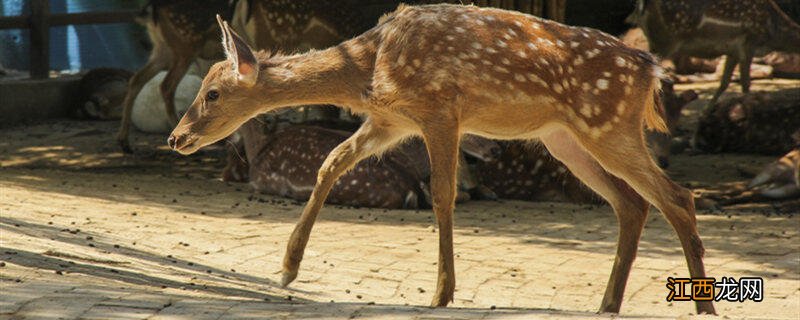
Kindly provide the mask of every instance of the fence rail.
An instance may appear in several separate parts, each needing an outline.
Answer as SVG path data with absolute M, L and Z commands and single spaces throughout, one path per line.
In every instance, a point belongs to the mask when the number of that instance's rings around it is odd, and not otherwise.
M 50 27 L 55 26 L 90 24 L 123 23 L 134 22 L 139 10 L 125 10 L 56 14 L 50 13 L 50 0 L 30 0 L 30 11 L 28 15 L 0 17 L 0 29 L 30 29 L 30 78 L 48 78 L 50 69 L 50 50 L 49 45 Z M 523 12 L 541 16 L 546 14 L 552 18 L 563 20 L 563 5 L 551 5 L 560 2 L 566 2 L 566 0 L 471 0 L 463 3 L 473 3 L 480 6 L 490 6 L 508 9 L 515 9 Z M 385 0 L 359 0 L 361 4 L 378 4 L 388 2 Z M 561 12 L 557 13 L 559 7 Z
M 99 12 L 91 12 L 56 14 L 50 13 L 49 0 L 30 0 L 30 11 L 28 15 L 0 17 L 0 29 L 30 29 L 30 77 L 39 79 L 48 77 L 50 69 L 50 50 L 49 46 L 50 32 L 50 27 L 55 26 L 90 24 L 121 23 L 132 23 L 140 11 L 136 10 L 123 10 Z

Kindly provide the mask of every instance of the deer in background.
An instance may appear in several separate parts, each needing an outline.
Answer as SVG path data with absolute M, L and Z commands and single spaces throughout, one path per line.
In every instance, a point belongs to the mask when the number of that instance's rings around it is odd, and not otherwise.
M 303 51 L 328 47 L 350 38 L 370 28 L 375 23 L 368 17 L 363 16 L 352 1 L 331 1 L 297 0 L 290 1 L 278 0 L 242 0 L 237 5 L 232 27 L 243 32 L 246 42 L 256 48 L 275 50 Z
M 800 198 L 800 142 L 798 146 L 778 160 L 768 165 L 755 177 L 751 181 L 748 185 L 748 189 L 755 190 L 758 194 L 771 199 L 777 199 Z M 800 130 L 795 134 L 800 135 Z
M 215 15 L 220 14 L 227 17 L 231 17 L 233 7 L 230 0 L 216 0 L 204 1 L 202 5 L 192 0 L 149 0 L 139 18 L 146 28 L 153 47 L 148 62 L 131 77 L 123 104 L 123 109 L 120 127 L 117 134 L 117 141 L 124 152 L 132 154 L 129 138 L 134 101 L 146 83 L 163 69 L 169 70 L 160 86 L 160 92 L 164 101 L 167 118 L 173 124 L 178 123 L 174 100 L 176 88 L 193 61 L 199 58 L 209 60 L 218 58 L 223 54 L 216 45 L 219 32 L 214 26 Z
M 530 201 L 547 201 L 581 203 L 597 203 L 602 200 L 590 189 L 585 186 L 581 181 L 571 174 L 566 166 L 554 158 L 542 144 L 514 141 L 502 143 L 502 153 L 493 160 L 476 162 L 475 168 L 478 181 L 484 186 L 496 194 L 496 198 Z
M 200 5 L 191 0 L 151 0 L 145 7 L 143 19 L 153 46 L 148 62 L 131 79 L 125 100 L 123 114 L 117 139 L 124 152 L 131 153 L 129 138 L 133 104 L 142 87 L 161 70 L 168 69 L 168 73 L 161 84 L 160 91 L 166 107 L 167 119 L 173 124 L 177 123 L 174 99 L 176 88 L 192 62 L 198 58 L 213 59 L 222 55 L 217 44 L 219 32 L 214 26 L 215 14 L 221 14 L 237 23 L 235 27 L 244 33 L 251 44 L 257 48 L 292 51 L 329 47 L 368 29 L 373 22 L 363 18 L 352 6 L 328 1 L 298 0 L 290 3 L 280 0 L 217 0 L 207 1 Z
M 82 118 L 107 120 L 118 119 L 121 115 L 121 106 L 127 91 L 127 86 L 132 73 L 128 70 L 109 68 L 96 68 L 86 73 L 81 79 L 79 85 L 77 103 L 73 111 L 73 115 Z
M 329 152 L 350 136 L 352 132 L 330 129 L 318 126 L 285 124 L 279 128 L 270 130 L 258 120 L 254 119 L 245 123 L 236 133 L 239 141 L 233 144 L 243 146 L 234 153 L 229 153 L 228 164 L 223 172 L 223 181 L 248 182 L 255 190 L 263 193 L 287 197 L 297 200 L 306 200 L 313 189 L 317 172 Z M 423 199 L 430 205 L 430 193 L 427 184 L 430 174 L 427 152 L 421 140 L 414 139 L 404 143 L 379 159 L 375 158 L 361 162 L 337 181 L 327 199 L 327 203 L 363 207 L 418 209 Z M 499 146 L 492 141 L 473 136 L 466 136 L 462 145 L 464 152 L 483 161 L 492 161 L 499 152 Z M 472 173 L 464 166 L 459 166 L 459 193 L 457 203 L 470 200 L 470 192 L 479 187 L 473 180 Z
M 661 85 L 660 97 L 662 108 L 662 115 L 668 128 L 668 132 L 662 132 L 651 130 L 646 130 L 646 139 L 653 155 L 661 168 L 667 168 L 669 165 L 669 159 L 672 152 L 672 138 L 676 133 L 677 126 L 683 110 L 685 106 L 698 98 L 698 94 L 693 90 L 687 90 L 679 94 L 674 91 L 674 87 L 672 81 L 662 80 Z
M 800 128 L 800 87 L 772 92 L 761 92 L 745 95 L 732 95 L 721 100 L 715 105 L 705 110 L 699 119 L 694 134 L 691 139 L 691 146 L 698 150 L 711 153 L 727 152 L 750 153 L 769 155 L 782 155 L 796 146 L 797 142 L 792 137 Z
M 257 192 L 287 197 L 297 200 L 306 200 L 313 190 L 316 173 L 328 152 L 349 136 L 348 132 L 303 125 L 290 125 L 265 134 L 263 125 L 255 119 L 247 122 L 238 130 L 249 170 L 248 175 L 250 184 Z M 341 177 L 331 191 L 327 200 L 332 204 L 369 207 L 418 209 L 420 192 L 418 181 L 406 168 L 400 165 L 394 157 L 388 156 L 380 160 L 372 159 L 360 163 L 351 171 Z
M 727 55 L 720 85 L 708 105 L 713 105 L 728 87 L 735 67 L 739 65 L 741 86 L 744 93 L 748 93 L 750 85 L 750 66 L 756 52 L 773 50 L 791 52 L 800 52 L 800 25 L 793 21 L 771 0 L 637 0 L 637 8 L 630 19 L 641 27 L 646 35 L 652 52 L 667 58 L 671 58 L 677 55 L 686 55 L 704 58 L 715 58 L 722 55 Z
M 561 22 L 565 21 L 566 6 L 567 0 L 496 0 L 475 0 L 473 4 L 480 6 L 489 6 L 511 10 L 512 9 L 531 14 L 541 17 L 545 17 L 554 21 Z M 440 3 L 445 1 L 422 1 L 420 2 L 435 3 Z M 452 3 L 461 3 L 465 1 L 449 1 Z
M 453 216 L 460 136 L 467 133 L 489 138 L 507 140 L 540 138 L 545 147 L 582 181 L 610 203 L 620 222 L 617 254 L 600 311 L 617 313 L 651 202 L 674 227 L 683 248 L 691 277 L 706 277 L 702 258 L 704 251 L 697 229 L 692 193 L 671 181 L 650 157 L 642 132 L 645 127 L 667 130 L 656 108 L 661 72 L 656 60 L 648 53 L 626 47 L 614 37 L 593 29 L 571 27 L 517 12 L 460 5 L 433 5 L 425 6 L 400 6 L 396 11 L 383 17 L 373 29 L 329 49 L 285 56 L 254 51 L 220 19 L 228 59 L 212 66 L 196 99 L 168 139 L 169 147 L 182 154 L 190 154 L 233 133 L 242 123 L 259 114 L 292 106 L 315 104 L 330 104 L 344 107 L 366 118 L 359 130 L 329 153 L 318 173 L 316 184 L 288 243 L 283 265 L 282 285 L 287 285 L 295 280 L 314 223 L 325 200 L 338 178 L 362 159 L 384 152 L 409 137 L 422 136 L 430 158 L 433 207 L 439 229 L 438 279 L 431 306 L 444 306 L 454 299 L 455 273 L 453 254 Z M 715 313 L 712 301 L 695 301 L 698 313 Z
M 765 201 L 796 200 L 800 200 L 800 129 L 793 135 L 797 144 L 792 150 L 777 160 L 767 165 L 759 172 L 754 177 L 746 186 L 735 186 L 718 194 L 713 194 L 705 195 L 704 197 L 722 205 L 730 205 L 742 203 L 749 203 Z

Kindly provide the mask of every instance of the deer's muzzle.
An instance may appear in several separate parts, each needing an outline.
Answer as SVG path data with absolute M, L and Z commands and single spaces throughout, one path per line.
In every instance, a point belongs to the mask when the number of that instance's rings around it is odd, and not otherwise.
M 173 134 L 168 138 L 167 142 L 169 146 L 172 150 L 177 151 L 183 153 L 182 151 L 193 146 L 197 140 L 196 138 L 185 135 L 177 135 Z

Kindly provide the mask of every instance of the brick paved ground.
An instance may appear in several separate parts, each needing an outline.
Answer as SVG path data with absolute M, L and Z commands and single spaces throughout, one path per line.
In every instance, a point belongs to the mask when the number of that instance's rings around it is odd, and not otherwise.
M 113 148 L 112 123 L 99 132 L 84 131 L 85 123 L 34 126 L 24 147 L 15 145 L 20 138 L 17 132 L 1 131 L 0 209 L 0 319 L 71 318 L 191 319 L 322 318 L 526 319 L 535 318 L 592 318 L 600 303 L 613 259 L 617 224 L 609 207 L 517 202 L 474 202 L 458 206 L 455 235 L 457 288 L 453 308 L 437 309 L 424 308 L 431 298 L 435 276 L 437 234 L 430 211 L 393 211 L 326 207 L 315 228 L 297 281 L 285 290 L 276 285 L 285 243 L 302 206 L 269 196 L 252 196 L 245 186 L 228 185 L 212 178 L 220 164 L 202 155 L 184 161 L 162 150 L 134 157 L 102 153 Z M 703 213 L 697 220 L 707 248 L 706 263 L 710 276 L 764 276 L 766 291 L 763 303 L 717 303 L 719 314 L 729 317 L 800 319 L 800 217 L 796 215 L 762 215 L 746 209 L 733 209 L 721 214 Z M 693 304 L 664 302 L 666 276 L 686 276 L 686 266 L 676 236 L 657 211 L 649 219 L 627 288 L 622 317 L 673 318 L 691 314 Z M 80 147 L 82 139 L 97 139 L 105 138 L 94 151 Z

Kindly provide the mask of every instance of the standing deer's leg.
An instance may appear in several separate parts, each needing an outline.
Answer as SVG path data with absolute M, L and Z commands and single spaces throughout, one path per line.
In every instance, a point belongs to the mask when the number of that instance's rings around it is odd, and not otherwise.
M 145 84 L 151 79 L 160 71 L 167 67 L 170 60 L 170 55 L 169 50 L 163 49 L 160 45 L 156 44 L 150 57 L 146 65 L 134 74 L 129 81 L 128 88 L 123 104 L 124 107 L 119 129 L 117 135 L 117 140 L 124 153 L 132 153 L 133 151 L 130 146 L 129 135 L 133 105 L 136 98 Z
M 743 58 L 739 61 L 740 78 L 740 82 L 743 93 L 749 93 L 750 89 L 751 79 L 750 70 L 753 58 L 754 53 L 750 51 L 742 53 Z
M 653 161 L 649 154 L 644 140 L 639 130 L 616 130 L 608 133 L 604 136 L 602 141 L 586 137 L 579 139 L 590 154 L 610 173 L 622 179 L 635 189 L 639 194 L 663 213 L 676 232 L 681 242 L 691 277 L 696 278 L 705 278 L 706 276 L 702 259 L 704 252 L 703 245 L 697 230 L 693 196 L 690 191 L 672 182 Z M 716 314 L 711 301 L 696 301 L 697 313 Z M 613 152 L 603 141 L 614 141 L 616 146 Z
M 433 210 L 436 216 L 439 229 L 439 246 L 438 277 L 436 291 L 430 306 L 445 306 L 453 300 L 455 287 L 455 277 L 453 251 L 453 214 L 457 189 L 456 174 L 457 170 L 459 135 L 458 129 L 455 125 L 432 128 L 423 128 L 423 135 L 431 163 L 431 173 L 430 184 Z
M 599 312 L 619 312 L 625 288 L 632 264 L 635 258 L 641 233 L 648 213 L 649 204 L 625 182 L 610 174 L 566 132 L 562 130 L 543 137 L 542 141 L 554 157 L 565 164 L 574 175 L 609 202 L 618 218 L 619 230 L 617 252 L 612 271 Z
M 180 82 L 186 73 L 191 63 L 194 58 L 194 54 L 189 52 L 175 52 L 175 53 L 167 73 L 160 85 L 160 92 L 165 105 L 165 111 L 170 124 L 174 126 L 178 123 L 178 118 L 176 114 L 175 103 L 174 99 L 177 88 Z
M 316 185 L 293 232 L 287 245 L 287 250 L 284 257 L 282 275 L 282 285 L 285 286 L 292 282 L 297 276 L 300 263 L 313 226 L 317 216 L 336 180 L 359 161 L 372 155 L 377 154 L 389 148 L 408 135 L 386 123 L 380 123 L 371 119 L 367 119 L 358 131 L 331 151 L 319 170 Z
M 709 107 L 714 105 L 722 94 L 724 93 L 730 84 L 734 69 L 738 62 L 739 58 L 729 54 L 726 58 L 722 76 L 721 77 L 720 85 L 710 101 L 708 105 Z

